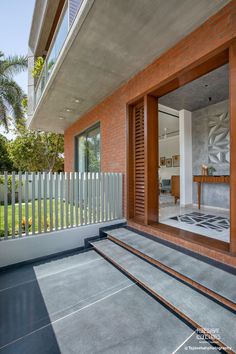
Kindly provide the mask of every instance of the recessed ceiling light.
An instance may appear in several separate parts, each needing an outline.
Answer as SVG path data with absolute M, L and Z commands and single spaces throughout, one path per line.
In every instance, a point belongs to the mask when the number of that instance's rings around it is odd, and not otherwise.
M 66 108 L 66 112 L 71 112 L 72 110 L 70 108 Z
M 64 120 L 65 118 L 61 116 L 59 118 L 60 120 Z
M 79 99 L 75 99 L 75 102 L 78 103 L 81 101 Z

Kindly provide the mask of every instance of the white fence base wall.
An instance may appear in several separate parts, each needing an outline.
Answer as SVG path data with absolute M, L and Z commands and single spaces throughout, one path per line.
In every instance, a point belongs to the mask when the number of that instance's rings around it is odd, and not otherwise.
M 120 219 L 107 222 L 86 225 L 68 229 L 38 235 L 34 235 L 17 239 L 11 239 L 2 241 L 0 245 L 0 267 L 3 267 L 26 261 L 33 260 L 37 258 L 52 255 L 61 252 L 70 250 L 84 246 L 84 240 L 89 237 L 98 236 L 100 228 L 121 223 L 126 222 L 126 219 Z

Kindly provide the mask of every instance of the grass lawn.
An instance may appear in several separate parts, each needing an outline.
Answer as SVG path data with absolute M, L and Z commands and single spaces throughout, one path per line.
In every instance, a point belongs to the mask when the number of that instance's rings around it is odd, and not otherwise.
M 8 205 L 8 229 L 9 235 L 12 235 L 12 205 Z M 1 236 L 5 227 L 4 222 L 4 205 L 0 205 L 0 234 Z M 16 235 L 19 227 L 19 205 L 17 202 L 15 205 L 15 225 Z M 35 205 L 35 232 L 37 233 L 39 228 L 38 209 L 39 205 L 38 204 L 38 200 L 36 200 Z M 42 199 L 40 208 L 41 212 L 41 220 L 40 222 L 42 233 L 44 229 L 44 204 Z M 51 201 L 47 200 L 47 205 L 46 209 L 47 213 L 47 229 L 50 230 L 50 202 Z M 55 200 L 52 200 L 52 228 L 55 228 Z M 31 223 L 33 218 L 32 213 L 32 203 L 28 203 L 28 216 L 29 224 Z M 24 232 L 25 210 L 25 203 L 22 203 L 22 213 L 21 224 L 23 220 L 22 229 L 22 233 Z M 57 201 L 58 205 L 58 226 L 60 227 L 61 223 L 61 219 L 60 215 L 61 209 L 61 205 L 60 201 Z M 65 207 L 65 203 L 62 203 L 64 214 L 63 223 L 65 227 L 66 224 Z M 70 203 L 68 206 L 68 221 L 70 224 Z M 75 224 L 75 207 L 73 207 L 74 219 Z M 78 207 L 78 220 L 80 217 L 80 210 Z M 31 233 L 31 226 L 29 226 L 29 233 Z

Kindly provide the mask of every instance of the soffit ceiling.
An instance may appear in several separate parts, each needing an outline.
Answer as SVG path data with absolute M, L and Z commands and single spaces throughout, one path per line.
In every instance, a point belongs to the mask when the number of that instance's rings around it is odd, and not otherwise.
M 73 33 L 73 40 L 64 59 L 58 66 L 57 75 L 49 80 L 47 89 L 30 123 L 30 128 L 62 132 L 120 86 L 164 52 L 199 26 L 229 2 L 228 0 L 146 0 L 94 0 L 91 7 L 77 33 Z M 75 104 L 75 98 L 79 98 L 81 103 Z M 67 107 L 71 108 L 71 112 L 66 112 Z M 63 120 L 58 119 L 63 116 Z
M 227 64 L 191 82 L 180 88 L 175 90 L 164 96 L 159 99 L 159 103 L 174 109 L 179 110 L 185 109 L 190 111 L 194 111 L 205 107 L 225 100 L 229 98 L 229 83 L 228 64 Z

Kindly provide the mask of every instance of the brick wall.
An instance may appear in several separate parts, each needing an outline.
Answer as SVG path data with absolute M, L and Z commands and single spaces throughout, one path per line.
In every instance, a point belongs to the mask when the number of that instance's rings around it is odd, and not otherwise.
M 226 43 L 236 37 L 236 0 L 234 0 L 212 17 L 196 30 L 182 40 L 147 67 L 89 112 L 68 128 L 65 133 L 65 171 L 72 171 L 74 168 L 74 137 L 88 127 L 100 120 L 101 128 L 101 168 L 103 172 L 121 172 L 125 174 L 126 170 L 126 106 L 127 102 L 139 96 L 155 87 L 160 86 L 171 77 L 185 70 L 195 63 L 221 47 L 224 47 Z

